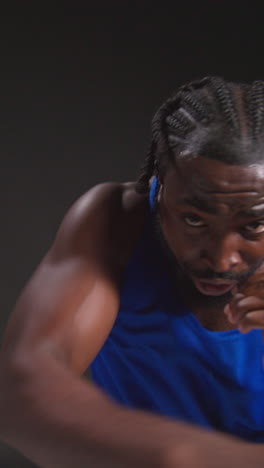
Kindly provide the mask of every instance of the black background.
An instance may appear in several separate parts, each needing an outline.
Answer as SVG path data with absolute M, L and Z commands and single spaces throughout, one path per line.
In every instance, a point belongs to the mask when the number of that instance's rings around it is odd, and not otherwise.
M 211 74 L 221 75 L 230 80 L 246 81 L 264 78 L 263 47 L 264 32 L 261 12 L 253 2 L 220 1 L 202 2 L 153 2 L 143 1 L 97 1 L 95 5 L 84 3 L 53 2 L 52 8 L 30 3 L 9 4 L 11 11 L 1 12 L 0 37 L 0 104 L 0 151 L 1 165 L 0 178 L 1 200 L 1 301 L 0 332 L 5 328 L 7 318 L 20 291 L 50 244 L 63 216 L 74 200 L 96 183 L 109 180 L 122 181 L 135 179 L 148 146 L 152 115 L 162 102 L 182 83 Z M 2 444 L 0 448 L 0 468 L 33 466 Z

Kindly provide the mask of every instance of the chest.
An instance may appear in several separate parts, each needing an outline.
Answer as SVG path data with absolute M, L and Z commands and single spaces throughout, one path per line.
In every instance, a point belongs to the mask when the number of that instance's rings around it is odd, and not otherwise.
M 254 441 L 264 441 L 264 372 L 262 366 L 262 358 L 263 346 L 260 333 L 256 330 L 247 335 L 242 335 L 235 332 L 211 332 L 203 327 L 193 314 L 185 314 L 181 309 L 173 316 L 158 306 L 151 305 L 148 309 L 136 309 L 122 302 L 117 321 L 106 343 L 94 365 L 96 382 L 101 385 L 112 397 L 129 406 L 157 412 L 175 418 L 210 428 L 218 429 Z

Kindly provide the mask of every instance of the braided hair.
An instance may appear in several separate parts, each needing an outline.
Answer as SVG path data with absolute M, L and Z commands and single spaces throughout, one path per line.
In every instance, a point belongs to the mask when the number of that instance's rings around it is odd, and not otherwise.
M 260 149 L 259 141 L 264 131 L 264 81 L 255 81 L 250 84 L 229 82 L 220 77 L 210 76 L 197 81 L 193 81 L 182 86 L 168 100 L 164 102 L 155 114 L 152 123 L 152 136 L 149 150 L 137 181 L 136 190 L 140 193 L 147 193 L 149 189 L 149 180 L 154 175 L 162 174 L 170 161 L 174 162 L 176 157 L 186 152 L 207 157 L 213 159 L 217 159 L 230 164 L 245 164 L 251 162 L 263 161 L 263 153 Z

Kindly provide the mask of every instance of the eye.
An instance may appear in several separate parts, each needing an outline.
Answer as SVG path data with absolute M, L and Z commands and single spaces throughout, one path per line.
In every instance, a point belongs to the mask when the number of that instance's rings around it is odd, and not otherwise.
M 251 233 L 260 233 L 264 232 L 264 220 L 261 220 L 247 224 L 244 229 L 248 232 Z
M 198 215 L 192 214 L 188 214 L 183 217 L 184 222 L 188 225 L 192 227 L 204 227 L 205 225 L 204 221 Z M 264 229 L 264 226 L 263 227 Z

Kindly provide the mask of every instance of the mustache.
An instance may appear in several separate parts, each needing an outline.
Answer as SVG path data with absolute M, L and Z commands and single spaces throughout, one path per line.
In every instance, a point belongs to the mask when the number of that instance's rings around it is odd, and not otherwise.
M 257 269 L 263 264 L 264 260 L 262 257 L 258 262 L 253 265 L 246 271 L 242 273 L 238 273 L 230 271 L 226 272 L 216 272 L 210 269 L 205 270 L 201 271 L 202 270 L 195 270 L 197 271 L 192 270 L 192 274 L 197 278 L 201 280 L 205 279 L 214 280 L 224 280 L 235 281 L 239 283 L 244 281 L 254 274 Z M 188 266 L 184 265 L 184 266 L 188 272 Z

